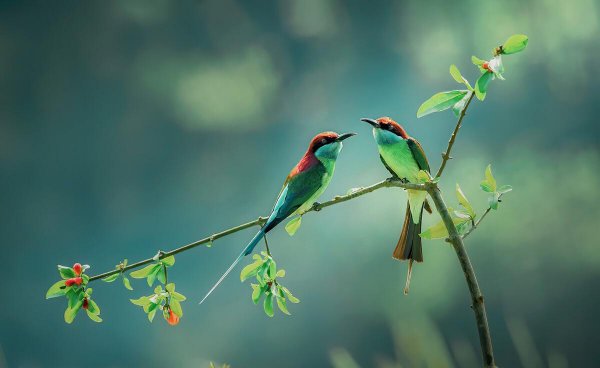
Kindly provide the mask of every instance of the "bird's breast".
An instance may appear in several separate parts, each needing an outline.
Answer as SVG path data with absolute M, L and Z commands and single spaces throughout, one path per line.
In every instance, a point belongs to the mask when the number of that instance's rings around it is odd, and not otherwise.
M 406 140 L 402 140 L 392 144 L 378 145 L 380 154 L 386 163 L 399 178 L 404 178 L 411 182 L 416 182 L 419 169 L 418 165 Z

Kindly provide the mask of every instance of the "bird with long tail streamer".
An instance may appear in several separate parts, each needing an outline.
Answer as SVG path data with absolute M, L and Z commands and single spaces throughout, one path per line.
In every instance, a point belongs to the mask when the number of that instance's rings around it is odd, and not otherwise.
M 316 200 L 325 190 L 329 184 L 333 175 L 337 158 L 343 146 L 342 141 L 356 134 L 354 133 L 347 133 L 339 135 L 334 132 L 324 132 L 317 135 L 312 139 L 306 152 L 302 158 L 288 175 L 278 196 L 272 211 L 266 222 L 231 265 L 199 303 L 203 303 L 242 259 L 251 253 L 260 240 L 272 229 L 288 217 L 295 214 L 301 214 L 310 209 Z
M 420 143 L 415 139 L 409 136 L 403 127 L 389 117 L 383 117 L 376 119 L 370 119 L 366 118 L 360 119 L 373 127 L 373 135 L 376 142 L 382 163 L 393 176 L 411 183 L 418 183 L 418 173 L 422 170 L 430 173 L 430 166 Z M 427 192 L 407 189 L 408 200 L 405 218 L 401 234 L 393 254 L 393 259 L 404 260 L 409 260 L 409 264 L 404 292 L 408 294 L 412 272 L 413 261 L 423 262 L 422 242 L 420 235 L 421 231 L 422 215 L 423 207 L 430 213 L 432 212 L 429 204 L 426 199 Z

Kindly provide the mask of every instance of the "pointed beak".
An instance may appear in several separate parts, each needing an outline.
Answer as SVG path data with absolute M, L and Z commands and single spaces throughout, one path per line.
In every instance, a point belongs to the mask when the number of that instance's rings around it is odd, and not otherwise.
M 365 122 L 371 125 L 375 128 L 379 128 L 380 127 L 378 122 L 376 120 L 368 118 L 362 118 L 361 121 Z
M 335 140 L 338 142 L 340 142 L 348 138 L 356 135 L 356 133 L 345 133 L 340 135 L 339 135 L 337 139 Z

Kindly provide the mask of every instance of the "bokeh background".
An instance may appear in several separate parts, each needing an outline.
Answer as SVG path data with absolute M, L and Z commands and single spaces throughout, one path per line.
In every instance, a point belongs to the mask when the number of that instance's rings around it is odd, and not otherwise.
M 443 241 L 426 241 L 425 262 L 415 268 L 410 296 L 401 295 L 407 265 L 390 259 L 403 220 L 405 193 L 388 188 L 305 217 L 299 232 L 291 238 L 280 228 L 269 237 L 276 261 L 288 272 L 284 282 L 302 301 L 291 306 L 292 318 L 278 314 L 270 320 L 250 299 L 250 283 L 241 284 L 235 271 L 202 307 L 197 302 L 255 231 L 249 230 L 178 256 L 170 277 L 188 297 L 181 323 L 173 329 L 158 317 L 152 325 L 128 299 L 151 293 L 143 281 L 135 281 L 133 293 L 116 283 L 93 285 L 105 322 L 96 325 L 81 314 L 71 326 L 63 322 L 64 299 L 43 300 L 45 291 L 57 279 L 56 264 L 90 263 L 92 274 L 110 269 L 122 259 L 138 260 L 268 213 L 286 174 L 303 153 L 311 136 L 324 130 L 360 132 L 346 144 L 325 199 L 387 177 L 362 117 L 393 116 L 421 141 L 435 168 L 456 120 L 450 111 L 416 119 L 418 105 L 435 92 L 456 88 L 447 67 L 454 62 L 472 83 L 479 73 L 470 63 L 471 55 L 485 57 L 512 33 L 527 33 L 531 42 L 524 53 L 505 57 L 506 81 L 492 83 L 485 103 L 473 102 L 442 182 L 448 204 L 457 205 L 452 191 L 457 181 L 482 214 L 487 198 L 479 188 L 485 166 L 491 162 L 499 184 L 510 184 L 515 188 L 466 243 L 485 295 L 497 361 L 501 367 L 599 367 L 600 248 L 598 243 L 600 166 L 598 116 L 600 112 L 598 60 L 599 4 L 592 0 L 558 1 L 376 1 L 300 0 L 249 2 L 237 0 L 185 1 L 131 0 L 123 1 L 2 1 L 0 5 L 0 220 L 1 242 L 0 367 L 205 367 L 210 360 L 238 367 L 473 367 L 479 364 L 478 340 L 464 279 L 453 250 Z

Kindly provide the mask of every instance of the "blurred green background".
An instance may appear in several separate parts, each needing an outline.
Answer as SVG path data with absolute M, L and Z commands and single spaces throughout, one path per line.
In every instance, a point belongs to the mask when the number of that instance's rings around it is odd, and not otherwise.
M 0 6 L 0 190 L 2 249 L 0 323 L 0 367 L 204 367 L 211 360 L 239 367 L 466 367 L 479 365 L 478 340 L 465 282 L 453 250 L 444 241 L 426 241 L 424 263 L 415 268 L 410 296 L 401 295 L 407 265 L 390 259 L 403 219 L 406 197 L 400 190 L 386 189 L 305 217 L 299 232 L 292 239 L 281 229 L 274 230 L 269 240 L 278 264 L 289 272 L 284 282 L 302 301 L 290 307 L 293 317 L 277 314 L 272 320 L 250 301 L 250 283 L 241 284 L 235 271 L 202 307 L 195 304 L 253 234 L 249 230 L 181 255 L 169 275 L 188 298 L 181 323 L 174 328 L 157 318 L 152 325 L 128 299 L 150 294 L 143 281 L 135 281 L 133 293 L 114 283 L 93 285 L 105 321 L 97 325 L 81 314 L 71 326 L 63 322 L 64 299 L 44 300 L 45 290 L 57 279 L 56 264 L 90 263 L 92 274 L 110 269 L 123 258 L 141 259 L 268 213 L 288 171 L 299 160 L 313 134 L 325 130 L 360 132 L 344 146 L 334 178 L 323 200 L 386 177 L 369 130 L 358 118 L 390 115 L 421 141 L 435 168 L 456 120 L 449 111 L 416 120 L 415 113 L 420 103 L 437 91 L 458 88 L 447 72 L 453 62 L 472 83 L 478 75 L 469 56 L 489 57 L 491 49 L 514 33 L 526 33 L 531 40 L 524 53 L 505 57 L 506 81 L 492 83 L 485 103 L 473 102 L 442 182 L 448 204 L 457 205 L 452 191 L 457 181 L 481 214 L 487 199 L 478 187 L 486 165 L 491 162 L 498 182 L 514 186 L 501 205 L 468 240 L 467 245 L 485 296 L 498 365 L 505 367 L 598 367 L 600 250 L 598 246 L 600 165 L 598 116 L 600 112 L 598 60 L 599 4 L 593 0 L 471 1 L 466 2 L 294 0 L 272 2 L 129 0 L 125 1 L 1 1 Z M 436 215 L 425 218 L 428 225 L 438 220 Z

